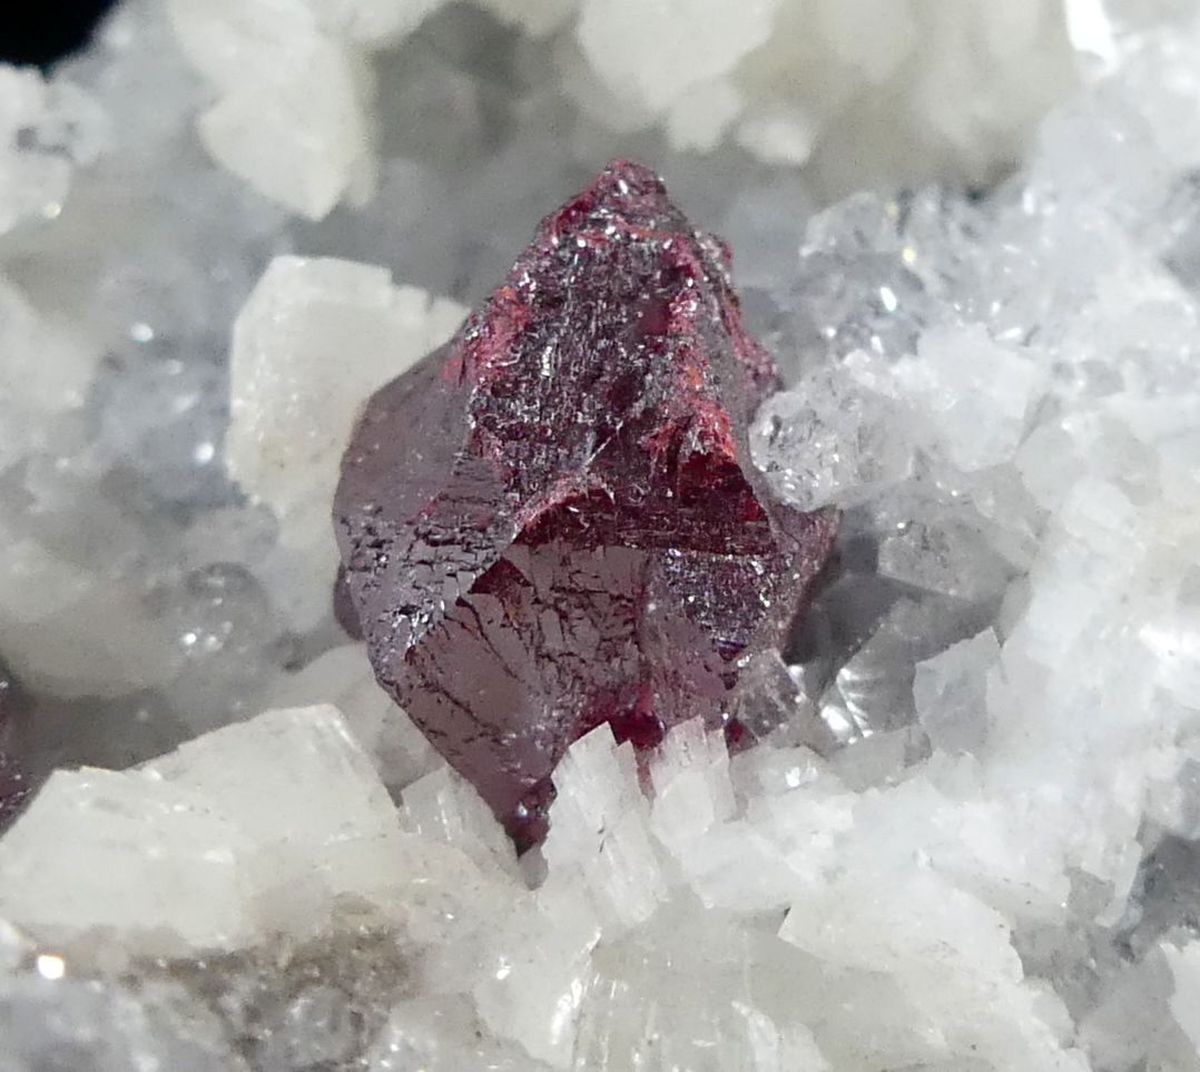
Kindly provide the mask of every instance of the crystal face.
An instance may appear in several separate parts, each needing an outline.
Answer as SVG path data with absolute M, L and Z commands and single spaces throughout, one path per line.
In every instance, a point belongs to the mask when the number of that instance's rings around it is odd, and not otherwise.
M 804 514 L 772 501 L 749 457 L 746 423 L 776 377 L 770 357 L 745 331 L 729 276 L 729 254 L 719 241 L 692 228 L 653 173 L 636 164 L 617 161 L 543 223 L 505 281 L 447 344 L 373 396 L 346 452 L 334 513 L 350 596 L 379 679 L 451 764 L 471 780 L 520 844 L 540 837 L 551 789 L 548 777 L 569 743 L 602 721 L 640 748 L 657 746 L 666 728 L 695 715 L 729 729 L 740 669 L 754 652 L 778 641 L 831 551 L 836 524 L 833 513 Z

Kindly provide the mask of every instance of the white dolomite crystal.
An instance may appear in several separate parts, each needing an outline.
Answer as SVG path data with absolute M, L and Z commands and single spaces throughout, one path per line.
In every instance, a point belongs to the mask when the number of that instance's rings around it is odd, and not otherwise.
M 730 72 L 745 55 L 767 42 L 779 0 L 747 0 L 734 19 L 721 0 L 702 0 L 686 6 L 666 0 L 650 0 L 646 3 L 607 3 L 603 0 L 584 0 L 577 31 L 578 39 L 590 64 L 617 96 L 639 100 L 654 112 L 663 112 L 701 83 Z M 656 51 L 656 63 L 646 63 L 646 52 L 653 47 Z
M 0 341 L 6 357 L 0 369 L 0 391 L 5 401 L 5 418 L 0 433 L 0 466 L 7 468 L 32 451 L 46 448 L 56 417 L 78 411 L 84 406 L 88 389 L 101 356 L 89 339 L 66 321 L 40 314 L 21 290 L 0 273 Z
M 341 712 L 355 738 L 372 757 L 381 778 L 393 790 L 404 788 L 440 765 L 441 761 L 426 738 L 378 685 L 363 646 L 356 644 L 343 644 L 322 654 L 302 669 L 279 680 L 271 697 L 271 707 L 288 707 L 316 703 L 330 704 Z
M 1200 1051 L 1200 944 L 1192 941 L 1179 950 L 1165 945 L 1164 951 L 1174 979 L 1174 991 L 1170 1000 L 1170 1008 L 1180 1027 L 1196 1049 Z
M 983 746 L 987 736 L 986 713 L 986 691 L 988 675 L 999 660 L 1000 646 L 993 631 L 986 630 L 974 637 L 960 642 L 933 658 L 918 665 L 913 687 L 917 713 L 933 747 L 949 752 L 976 752 Z
M 219 98 L 197 121 L 201 139 L 214 158 L 265 194 L 293 211 L 317 220 L 328 214 L 341 199 L 369 192 L 375 176 L 366 109 L 371 83 L 364 52 L 348 34 L 364 27 L 349 4 L 337 5 L 329 20 L 337 28 L 344 18 L 347 37 L 327 33 L 316 8 L 300 0 L 251 0 L 247 3 L 212 0 L 197 3 L 175 0 L 168 6 L 179 43 L 191 63 L 212 83 Z
M 272 262 L 234 324 L 231 360 L 231 423 L 227 460 L 233 476 L 245 490 L 268 504 L 285 520 L 330 500 L 354 418 L 368 394 L 443 342 L 461 322 L 467 311 L 452 302 L 433 299 L 414 287 L 394 287 L 386 269 L 332 259 L 281 257 Z
M 535 38 L 542 38 L 562 26 L 577 8 L 577 0 L 479 0 L 480 4 L 505 22 L 516 25 Z
M 352 740 L 338 711 L 327 706 L 275 711 L 184 744 L 179 751 L 124 773 L 92 769 L 56 773 L 0 846 L 0 915 L 50 941 L 111 927 L 142 949 L 233 948 L 251 943 L 264 925 L 313 925 L 298 913 L 334 893 L 367 892 L 387 881 L 389 841 L 399 830 L 395 809 L 367 757 Z M 375 855 L 378 874 L 357 865 Z M 50 844 L 59 847 L 50 859 L 43 855 Z
M 478 1069 L 490 1072 L 544 1072 L 549 1066 L 533 1061 L 520 1046 L 486 1037 L 469 1001 L 459 996 L 412 998 L 398 1004 L 367 1057 L 368 1072 L 408 1072 L 416 1067 L 426 1072 L 461 1072 L 465 1069 Z
M 736 117 L 738 142 L 761 160 L 793 166 L 810 163 L 823 184 L 840 191 L 856 186 L 855 175 L 893 175 L 898 165 L 905 178 L 925 178 L 944 169 L 974 182 L 986 181 L 1018 156 L 1041 113 L 1076 81 L 1076 61 L 1060 5 L 1053 0 L 1020 0 L 1001 9 L 986 4 L 930 5 L 904 0 L 762 0 L 737 6 L 620 0 L 584 0 L 575 35 L 603 88 L 662 121 L 675 148 L 686 149 L 714 142 Z M 677 119 L 690 96 L 716 77 L 727 80 L 738 103 L 732 117 L 724 106 L 714 108 L 706 126 Z
M 650 837 L 647 806 L 639 788 L 632 745 L 615 746 L 610 728 L 605 724 L 579 740 L 556 769 L 554 780 L 558 795 L 555 802 L 555 821 L 543 849 L 551 874 L 547 889 L 558 891 L 562 882 L 579 891 L 586 890 L 596 914 L 613 929 L 635 925 L 649 919 L 665 895 L 665 885 Z
M 441 766 L 406 786 L 403 792 L 403 820 L 406 826 L 428 840 L 444 842 L 458 849 L 485 869 L 498 867 L 517 876 L 517 859 L 512 845 L 500 824 L 474 788 L 445 766 Z
M 141 942 L 154 948 L 156 930 L 168 932 L 160 940 L 170 951 L 174 945 L 215 948 L 248 940 L 253 931 L 244 900 L 238 893 L 237 865 L 252 851 L 252 844 L 230 819 L 199 795 L 135 775 L 84 768 L 77 772 L 57 772 L 45 785 L 33 805 L 0 844 L 0 910 L 6 918 L 51 944 L 93 928 L 114 928 L 132 947 Z
M 34 69 L 22 69 L 0 64 L 0 236 L 18 226 L 38 220 L 53 220 L 60 215 L 67 200 L 75 168 L 93 163 L 107 145 L 110 135 L 105 114 L 83 91 L 65 79 L 48 82 Z

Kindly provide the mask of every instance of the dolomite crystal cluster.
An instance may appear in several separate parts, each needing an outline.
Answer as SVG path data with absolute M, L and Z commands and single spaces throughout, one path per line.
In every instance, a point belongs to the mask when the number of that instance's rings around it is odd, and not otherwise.
M 92 50 L 53 75 L 0 70 L 0 787 L 6 812 L 34 792 L 0 839 L 0 1069 L 484 1070 L 1194 1072 L 1200 1067 L 1200 766 L 1200 354 L 1200 32 L 1191 3 L 801 5 L 505 4 L 154 4 L 124 4 Z M 328 509 L 361 404 L 452 337 L 550 210 L 614 157 L 648 160 L 691 219 L 729 240 L 748 329 L 770 347 L 784 383 L 749 419 L 748 447 L 776 497 L 801 513 L 839 509 L 838 566 L 794 633 L 739 668 L 740 717 L 760 743 L 731 757 L 711 722 L 684 718 L 641 760 L 604 725 L 574 741 L 556 768 L 546 841 L 519 859 L 490 809 L 374 682 L 366 652 L 331 620 L 335 550 Z M 808 168 L 765 162 L 741 134 L 758 101 L 796 109 L 808 96 L 826 104 Z M 678 111 L 715 79 L 744 94 L 719 146 L 681 153 Z M 813 213 L 830 175 L 908 181 L 907 138 L 950 184 L 851 197 Z M 956 192 L 1013 152 L 1041 107 L 1078 81 L 1030 134 L 1022 168 L 985 194 Z M 873 43 L 888 76 L 867 85 L 845 55 Z M 982 100 L 969 89 L 1003 73 L 1020 87 Z M 324 79 L 320 101 L 288 81 L 300 70 Z M 944 137 L 958 120 L 987 126 L 977 141 Z
M 914 0 L 689 0 L 475 0 L 478 6 L 529 35 L 541 59 L 555 66 L 564 91 L 587 116 L 620 133 L 659 129 L 675 149 L 707 151 L 728 139 L 764 163 L 811 166 L 812 178 L 826 190 L 846 191 L 868 180 L 923 179 L 944 174 L 976 183 L 988 182 L 1018 158 L 1037 117 L 1076 80 L 1074 43 L 1108 58 L 1114 45 L 1098 0 L 1013 0 L 1005 5 L 928 3 Z M 273 199 L 302 214 L 320 219 L 339 203 L 362 204 L 380 177 L 369 115 L 380 88 L 371 65 L 372 54 L 395 48 L 448 0 L 247 0 L 243 3 L 170 0 L 167 7 L 188 59 L 212 87 L 214 99 L 197 118 L 198 133 L 211 154 Z

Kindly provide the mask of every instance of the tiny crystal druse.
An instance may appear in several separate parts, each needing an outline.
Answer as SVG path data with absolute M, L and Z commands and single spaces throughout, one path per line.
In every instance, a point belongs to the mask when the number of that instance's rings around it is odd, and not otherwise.
M 660 745 L 666 728 L 696 716 L 736 738 L 746 731 L 734 716 L 739 671 L 764 646 L 777 645 L 831 551 L 836 524 L 834 513 L 805 515 L 771 500 L 749 457 L 748 420 L 777 377 L 769 356 L 746 334 L 728 276 L 728 255 L 712 237 L 696 232 L 668 200 L 661 180 L 639 165 L 618 161 L 546 221 L 505 282 L 447 345 L 374 395 L 346 452 L 335 512 L 350 592 L 379 677 L 453 767 L 472 781 L 521 842 L 542 832 L 552 770 L 571 742 L 603 722 L 644 750 Z

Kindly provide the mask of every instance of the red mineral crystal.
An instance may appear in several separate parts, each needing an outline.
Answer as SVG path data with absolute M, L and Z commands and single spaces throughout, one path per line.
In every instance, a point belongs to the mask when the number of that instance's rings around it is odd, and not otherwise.
M 334 511 L 350 606 L 342 610 L 364 633 L 377 677 L 451 765 L 474 784 L 522 847 L 542 836 L 554 767 L 572 741 L 604 721 L 640 749 L 655 747 L 669 726 L 697 716 L 738 736 L 732 717 L 741 669 L 753 653 L 780 641 L 831 551 L 837 521 L 831 513 L 802 514 L 772 500 L 748 454 L 746 423 L 776 377 L 771 359 L 745 330 L 729 275 L 729 252 L 717 239 L 696 230 L 669 200 L 661 180 L 640 165 L 617 161 L 543 223 L 505 281 L 447 344 L 378 392 L 367 405 L 345 456 Z

